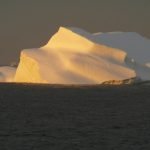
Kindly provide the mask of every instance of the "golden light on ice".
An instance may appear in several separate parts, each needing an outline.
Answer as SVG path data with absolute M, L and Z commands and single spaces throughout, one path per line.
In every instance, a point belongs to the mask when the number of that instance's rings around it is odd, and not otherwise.
M 98 34 L 91 34 L 79 29 L 74 29 L 76 30 L 61 27 L 58 32 L 54 35 L 46 45 L 40 48 L 23 50 L 20 57 L 20 61 L 16 71 L 13 69 L 12 77 L 11 81 L 16 82 L 40 83 L 63 84 L 99 84 L 111 80 L 119 80 L 119 81 L 135 77 L 139 77 L 145 80 L 150 79 L 150 68 L 144 64 L 141 65 L 142 58 L 139 63 L 133 58 L 131 58 L 125 50 L 114 48 L 101 43 L 97 42 L 99 39 Z M 0 75 L 1 80 L 5 76 Z M 136 57 L 139 57 L 136 52 Z M 111 33 L 110 36 L 114 36 Z

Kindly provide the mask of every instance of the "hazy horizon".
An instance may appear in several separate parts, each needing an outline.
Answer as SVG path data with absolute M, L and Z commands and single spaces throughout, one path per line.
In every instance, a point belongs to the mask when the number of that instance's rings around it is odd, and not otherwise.
M 56 0 L 47 0 L 43 1 L 39 0 L 25 0 L 14 0 L 12 1 L 0 1 L 0 14 L 1 20 L 0 33 L 0 65 L 5 65 L 15 61 L 19 58 L 20 51 L 24 48 L 28 48 L 37 47 L 45 45 L 52 35 L 57 31 L 60 26 L 72 26 L 82 28 L 90 32 L 108 32 L 112 31 L 137 32 L 142 35 L 146 37 L 150 38 L 150 22 L 149 18 L 150 10 L 150 0 L 132 0 L 112 0 L 114 1 L 106 0 L 92 0 L 88 1 L 86 0 L 78 1 L 64 0 L 60 1 Z

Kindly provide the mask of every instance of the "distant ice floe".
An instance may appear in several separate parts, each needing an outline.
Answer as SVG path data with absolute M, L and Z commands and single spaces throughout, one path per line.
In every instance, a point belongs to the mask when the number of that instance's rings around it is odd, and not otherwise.
M 0 82 L 13 82 L 14 81 L 14 77 L 16 72 L 16 68 L 7 66 L 3 66 L 5 67 L 0 67 Z
M 78 28 L 69 28 L 61 27 L 58 31 L 50 40 L 46 45 L 40 48 L 26 49 L 21 51 L 20 61 L 15 74 L 15 68 L 12 74 L 11 72 L 12 81 L 17 82 L 39 83 L 62 84 L 96 84 L 107 83 L 116 84 L 133 83 L 133 81 L 143 81 L 150 80 L 150 40 L 143 37 L 136 33 L 128 32 L 99 33 L 92 34 Z M 0 75 L 0 79 L 6 76 L 3 72 Z

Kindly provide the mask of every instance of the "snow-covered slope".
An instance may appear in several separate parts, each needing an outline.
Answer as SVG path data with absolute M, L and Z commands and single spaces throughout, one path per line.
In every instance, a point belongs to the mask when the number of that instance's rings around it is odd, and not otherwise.
M 140 35 L 135 34 L 134 33 L 130 40 L 130 36 L 124 40 L 126 47 L 120 47 L 119 43 L 114 43 L 114 45 L 109 45 L 109 42 L 105 43 L 105 35 L 104 37 L 104 41 L 102 41 L 103 37 L 101 34 L 91 34 L 83 30 L 76 28 L 66 28 L 60 27 L 59 31 L 56 33 L 46 45 L 40 48 L 23 50 L 21 53 L 20 62 L 16 72 L 15 79 L 16 82 L 24 82 L 64 84 L 97 84 L 102 83 L 106 81 L 113 80 L 122 80 L 130 78 L 137 77 L 146 80 L 150 80 L 150 68 L 144 64 L 149 64 L 150 49 L 144 50 L 140 50 L 134 47 L 135 40 L 140 43 L 136 38 Z M 124 37 L 126 33 L 117 33 Z M 129 50 L 133 46 L 132 52 L 132 56 Z M 134 40 L 132 44 L 131 39 Z M 148 41 L 146 46 L 148 48 Z M 112 34 L 111 32 L 107 34 Z M 112 37 L 112 39 L 116 37 Z
M 142 36 L 135 32 L 113 32 L 101 33 L 103 32 L 95 33 L 91 34 L 81 29 L 75 28 L 71 28 L 69 29 L 76 33 L 81 35 L 94 42 L 95 43 L 101 44 L 114 48 L 120 49 L 126 52 L 129 56 L 133 58 L 140 63 L 145 63 L 143 64 L 150 63 L 150 40 Z
M 16 68 L 6 66 L 4 67 L 0 67 L 0 82 L 13 82 L 14 81 L 15 71 L 16 73 Z
M 94 36 L 95 42 L 107 45 L 108 46 L 115 48 L 118 48 L 123 50 L 131 57 L 135 59 L 135 61 L 137 61 L 142 64 L 150 63 L 150 40 L 143 37 L 136 33 L 132 32 L 124 32 L 126 33 L 118 32 L 113 32 L 111 33 L 101 33 L 93 34 Z

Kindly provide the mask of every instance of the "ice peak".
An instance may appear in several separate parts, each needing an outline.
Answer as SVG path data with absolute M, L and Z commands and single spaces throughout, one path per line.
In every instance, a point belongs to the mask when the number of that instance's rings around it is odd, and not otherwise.
M 95 43 L 94 43 L 90 40 L 88 39 L 90 38 L 87 38 L 88 33 L 84 31 L 84 32 L 76 28 L 76 30 L 72 28 L 70 28 L 60 27 L 58 31 L 50 40 L 45 47 L 53 49 L 57 49 L 57 50 L 65 48 L 67 50 L 76 50 L 77 52 L 78 48 L 81 52 L 81 50 L 85 50 L 85 49 L 87 50 L 91 48 Z

